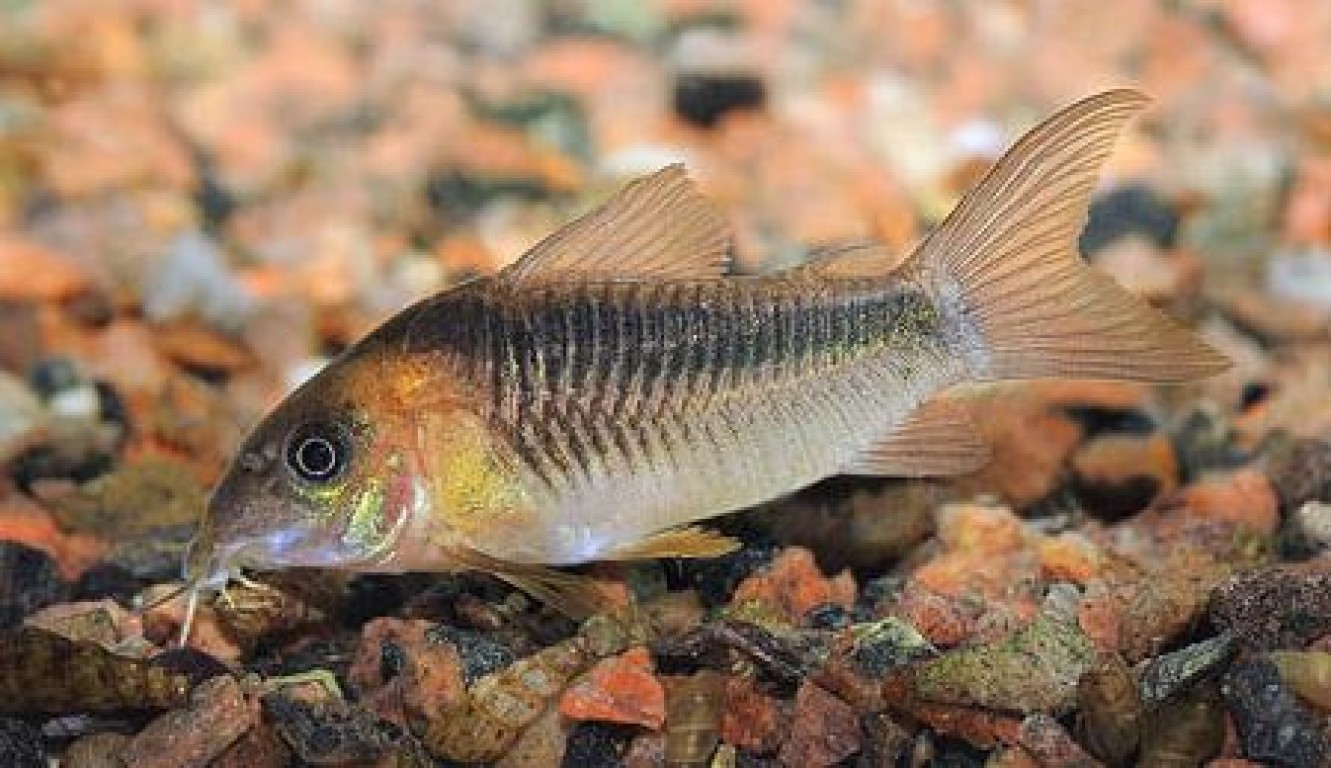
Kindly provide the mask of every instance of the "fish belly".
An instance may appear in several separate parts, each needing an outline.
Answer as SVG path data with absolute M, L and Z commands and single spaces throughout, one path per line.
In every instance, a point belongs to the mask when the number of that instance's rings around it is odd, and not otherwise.
M 695 411 L 682 410 L 639 422 L 628 420 L 606 422 L 602 428 L 631 436 L 608 442 L 641 446 L 641 452 L 629 458 L 600 456 L 587 474 L 559 491 L 532 494 L 544 508 L 532 517 L 541 523 L 506 545 L 510 557 L 532 562 L 570 564 L 602 559 L 657 532 L 752 506 L 791 492 L 838 472 L 866 445 L 881 437 L 939 387 L 935 380 L 898 380 L 891 369 L 880 365 L 863 365 L 821 379 L 763 393 L 763 397 Z

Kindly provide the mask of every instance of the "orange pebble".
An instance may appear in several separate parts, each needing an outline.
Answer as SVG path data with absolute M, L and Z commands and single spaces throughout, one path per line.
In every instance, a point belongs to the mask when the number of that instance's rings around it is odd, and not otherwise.
M 1280 523 L 1277 495 L 1270 481 L 1262 471 L 1252 468 L 1244 468 L 1228 474 L 1211 476 L 1185 489 L 1182 493 L 1182 502 L 1188 513 L 1197 517 L 1240 524 L 1266 535 L 1274 534 Z
M 1008 508 L 974 503 L 947 505 L 939 515 L 939 537 L 946 548 L 953 551 L 983 554 L 997 554 L 1014 551 L 1022 547 L 1023 530 L 1021 521 Z
M 659 729 L 665 721 L 665 696 L 663 686 L 653 673 L 650 655 L 644 647 L 635 647 L 618 656 L 602 660 L 591 671 L 587 679 L 573 686 L 565 693 L 560 702 L 560 712 L 571 719 L 623 723 Z
M 0 540 L 17 542 L 46 552 L 55 560 L 64 579 L 72 581 L 77 579 L 85 569 L 98 561 L 104 552 L 105 544 L 99 540 L 86 534 L 67 534 L 60 530 L 50 515 L 31 503 L 16 501 L 12 503 L 0 503 Z
M 1041 569 L 1046 579 L 1051 580 L 1085 583 L 1097 575 L 1100 564 L 1100 553 L 1091 542 L 1078 534 L 1065 533 L 1054 537 L 1041 538 L 1037 547 Z
M 974 613 L 965 611 L 960 602 L 932 592 L 913 582 L 907 585 L 894 612 L 915 627 L 934 644 L 945 647 L 958 645 L 966 640 L 975 630 L 976 620 Z
M 733 602 L 738 603 L 749 601 L 761 602 L 777 608 L 793 623 L 800 623 L 813 608 L 830 603 L 850 609 L 854 603 L 857 587 L 853 576 L 847 571 L 829 579 L 820 571 L 811 552 L 803 547 L 790 547 L 783 551 L 768 567 L 744 580 L 735 591 Z
M 88 277 L 77 267 L 63 256 L 37 243 L 10 236 L 0 237 L 0 298 L 20 300 L 58 301 L 67 299 L 88 289 L 91 285 Z

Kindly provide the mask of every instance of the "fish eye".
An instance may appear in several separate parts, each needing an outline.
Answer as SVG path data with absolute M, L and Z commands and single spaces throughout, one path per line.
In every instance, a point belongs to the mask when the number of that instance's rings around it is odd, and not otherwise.
M 285 455 L 286 463 L 290 471 L 303 481 L 315 484 L 326 484 L 335 480 L 343 474 L 349 463 L 351 448 L 351 442 L 344 429 L 330 422 L 310 422 L 294 430 L 287 444 Z

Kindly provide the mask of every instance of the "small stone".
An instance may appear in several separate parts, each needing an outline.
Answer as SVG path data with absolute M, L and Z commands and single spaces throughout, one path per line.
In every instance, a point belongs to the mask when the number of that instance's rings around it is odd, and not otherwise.
M 938 704 L 921 701 L 909 701 L 903 708 L 914 718 L 941 734 L 953 736 L 974 747 L 988 749 L 1003 744 L 1016 744 L 1020 738 L 1021 720 L 989 709 Z
M 493 639 L 490 634 L 456 627 L 446 624 L 441 624 L 427 631 L 426 636 L 431 642 L 450 644 L 455 648 L 460 658 L 463 681 L 468 686 L 484 675 L 497 671 L 513 663 L 517 658 L 512 649 Z
M 141 626 L 138 619 L 113 600 L 63 603 L 50 606 L 29 616 L 24 623 L 65 637 L 71 640 L 91 642 L 114 651 L 123 641 L 141 638 Z
M 665 764 L 665 735 L 658 732 L 641 733 L 632 740 L 627 751 L 623 756 L 622 765 L 626 768 L 662 768 Z
M 159 349 L 165 357 L 183 368 L 209 381 L 222 381 L 256 364 L 254 355 L 239 342 L 194 323 L 172 322 L 158 327 L 154 337 Z
M 678 562 L 688 584 L 697 590 L 705 605 L 712 607 L 725 605 L 730 602 L 733 594 L 738 585 L 753 574 L 768 566 L 778 553 L 776 546 L 747 544 L 738 550 L 717 558 L 686 559 Z
M 1282 506 L 1287 509 L 1294 509 L 1309 501 L 1331 501 L 1331 442 L 1311 439 L 1300 439 L 1270 460 L 1271 477 L 1280 497 Z
M 1307 501 L 1297 509 L 1292 517 L 1292 533 L 1319 549 L 1331 546 L 1331 503 L 1315 501 Z
M 1091 753 L 1108 764 L 1116 766 L 1127 764 L 1137 749 L 1140 738 L 1143 713 L 1140 693 L 1132 671 L 1119 655 L 1103 654 L 1092 668 L 1078 680 L 1078 708 L 1075 727 L 1078 740 Z
M 1138 764 L 1143 766 L 1164 765 L 1200 765 L 1221 753 L 1226 741 L 1227 721 L 1224 704 L 1220 699 L 1213 685 L 1205 685 L 1164 703 L 1143 720 Z
M 577 723 L 568 735 L 566 748 L 563 756 L 562 765 L 566 768 L 589 768 L 593 766 L 612 766 L 621 764 L 628 750 L 635 730 L 623 725 L 591 721 Z
M 563 715 L 574 720 L 587 720 L 640 725 L 652 729 L 659 729 L 665 721 L 665 693 L 663 687 L 652 671 L 651 656 L 645 648 L 636 647 L 620 655 L 602 660 L 591 671 L 587 679 L 574 685 L 563 694 L 559 707 Z
M 687 590 L 667 592 L 643 603 L 641 607 L 642 614 L 655 635 L 664 639 L 677 639 L 696 629 L 704 618 L 705 608 L 696 590 Z
M 665 732 L 667 757 L 670 763 L 694 764 L 704 761 L 715 752 L 720 737 L 721 719 L 725 706 L 724 691 L 727 679 L 718 672 L 706 669 L 691 675 L 672 676 L 665 679 L 667 716 Z
M 1019 744 L 1033 755 L 1039 764 L 1048 768 L 1100 768 L 1103 764 L 1083 750 L 1062 725 L 1054 718 L 1046 714 L 1033 714 L 1022 721 Z
M 992 450 L 993 457 L 988 464 L 974 473 L 951 481 L 963 494 L 994 493 L 1017 509 L 1023 509 L 1048 496 L 1058 487 L 1066 461 L 1084 437 L 1084 428 L 1061 407 L 1064 402 L 1090 399 L 1048 382 L 1034 382 L 1021 386 L 998 386 L 967 403 L 982 439 Z
M 933 644 L 942 647 L 953 647 L 961 644 L 974 633 L 978 617 L 977 607 L 935 592 L 912 580 L 906 586 L 898 597 L 893 613 L 917 629 Z
M 0 718 L 0 764 L 8 768 L 46 768 L 47 764 L 41 731 L 23 721 L 7 718 Z
M 1051 609 L 1046 609 L 1031 623 L 1001 642 L 955 650 L 919 663 L 913 670 L 915 694 L 931 702 L 987 707 L 1010 712 L 1066 712 L 1075 702 L 1077 681 L 1090 667 L 1094 660 L 1094 646 L 1076 622 Z
M 1153 709 L 1211 674 L 1230 659 L 1234 650 L 1234 638 L 1226 633 L 1153 658 L 1139 672 L 1140 697 L 1148 709 Z
M 766 99 L 766 91 L 763 81 L 753 74 L 740 72 L 729 72 L 699 73 L 682 73 L 675 78 L 672 101 L 675 112 L 686 121 L 703 128 L 712 128 L 726 115 L 736 111 L 761 109 Z
M 1030 752 L 1020 747 L 1008 747 L 997 750 L 984 764 L 984 768 L 1042 768 L 1042 764 L 1038 762 Z
M 494 764 L 494 768 L 533 768 L 537 766 L 562 766 L 567 755 L 571 725 L 560 716 L 557 709 L 547 708 L 536 720 L 526 727 L 504 754 Z M 580 763 L 576 765 L 601 765 L 606 763 Z
M 859 768 L 871 768 L 875 766 L 898 766 L 910 751 L 913 741 L 911 732 L 884 713 L 879 712 L 863 717 L 864 744 L 855 764 Z
M 861 747 L 862 737 L 858 717 L 853 709 L 846 703 L 815 684 L 805 681 L 797 691 L 790 735 L 780 752 L 779 758 L 784 764 L 794 766 L 831 766 L 858 752 Z
M 1083 254 L 1093 255 L 1120 238 L 1131 235 L 1144 236 L 1157 246 L 1167 248 L 1173 245 L 1179 225 L 1179 216 L 1172 205 L 1151 188 L 1138 185 L 1126 185 L 1096 197 L 1089 207 L 1086 226 L 1080 236 L 1078 245 Z
M 226 256 L 216 241 L 201 231 L 184 231 L 171 242 L 155 268 L 145 274 L 142 288 L 144 312 L 148 318 L 158 321 L 177 318 L 196 313 L 209 323 L 224 328 L 236 328 L 253 307 L 254 299 L 231 273 Z
M 58 521 L 65 529 L 87 531 L 101 536 L 123 540 L 151 534 L 163 528 L 194 523 L 205 504 L 205 490 L 186 465 L 167 459 L 152 458 L 128 463 L 52 501 L 51 505 Z
M 1024 534 L 1021 520 L 1005 507 L 972 503 L 945 505 L 938 514 L 938 538 L 948 551 L 986 555 L 1000 555 L 1023 548 Z
M 8 235 L 0 237 L 0 299 L 10 300 L 56 302 L 69 299 L 89 289 L 90 283 L 87 275 L 65 256 L 35 242 Z
M 1094 516 L 1107 520 L 1117 520 L 1145 509 L 1156 499 L 1177 488 L 1179 469 L 1178 462 L 1168 436 L 1158 431 L 1144 435 L 1110 433 L 1097 436 L 1078 449 L 1072 460 L 1074 492 L 1082 506 Z
M 766 568 L 744 580 L 736 589 L 732 601 L 737 604 L 752 601 L 770 606 L 795 625 L 804 625 L 811 610 L 827 604 L 837 604 L 849 611 L 854 606 L 856 591 L 855 578 L 847 571 L 829 579 L 820 571 L 811 551 L 801 547 L 790 547 L 785 550 Z
M 1143 575 L 1098 579 L 1089 583 L 1077 611 L 1079 624 L 1101 651 L 1121 653 L 1129 662 L 1135 663 L 1159 653 L 1163 647 L 1191 629 L 1205 610 L 1211 588 L 1228 572 L 1212 563 L 1196 563 L 1186 559 L 1179 564 L 1150 569 Z
M 464 695 L 461 663 L 456 649 L 450 643 L 433 641 L 430 635 L 433 625 L 425 620 L 407 620 L 386 617 L 370 621 L 362 630 L 362 639 L 349 673 L 350 681 L 372 707 L 391 720 L 403 721 L 406 715 L 435 718 Z
M 1077 532 L 1064 532 L 1052 537 L 1041 537 L 1036 545 L 1042 574 L 1047 583 L 1066 582 L 1084 584 L 1090 581 L 1099 573 L 1105 556 L 1089 539 Z
M 73 586 L 71 597 L 76 600 L 89 600 L 112 599 L 122 604 L 129 604 L 144 585 L 134 574 L 124 567 L 114 563 L 103 562 L 95 564 L 83 572 Z
M 300 761 L 317 765 L 336 765 L 344 763 L 365 764 L 377 760 L 389 750 L 395 740 L 389 723 L 379 719 L 363 708 L 351 706 L 341 700 L 327 699 L 313 704 L 283 695 L 270 695 L 263 698 L 264 713 Z
M 1302 699 L 1324 711 L 1331 710 L 1331 653 L 1323 651 L 1309 650 L 1307 651 L 1275 651 L 1270 654 L 1270 658 L 1277 667 L 1285 684 Z
M 779 749 L 789 735 L 790 715 L 784 703 L 759 689 L 757 683 L 750 677 L 732 676 L 727 682 L 725 688 L 725 702 L 721 726 L 721 737 L 724 742 L 747 752 L 762 754 L 773 754 Z
M 772 504 L 761 513 L 774 539 L 784 544 L 803 546 L 817 553 L 821 566 L 831 570 L 846 568 L 875 571 L 890 567 L 935 531 L 934 510 L 949 494 L 949 488 L 937 482 L 909 482 L 859 477 L 834 477 Z
M 1154 304 L 1165 304 L 1194 296 L 1201 285 L 1206 265 L 1193 251 L 1180 249 L 1165 250 L 1141 236 L 1130 236 L 1121 239 L 1101 251 L 1094 260 L 1095 268 L 1106 273 L 1132 293 Z
M 1227 474 L 1209 476 L 1183 490 L 1180 503 L 1189 515 L 1209 520 L 1216 520 L 1236 523 L 1264 535 L 1273 535 L 1279 527 L 1280 521 L 1278 499 L 1271 483 L 1263 471 L 1253 468 L 1245 468 Z
M 78 739 L 67 748 L 61 758 L 61 765 L 65 768 L 127 768 L 120 756 L 131 741 L 131 737 L 117 733 L 108 732 L 91 734 Z
M 265 723 L 260 723 L 245 734 L 209 764 L 209 768 L 283 768 L 290 764 L 292 756 L 291 751 L 272 726 Z
M 1224 678 L 1223 693 L 1235 720 L 1245 756 L 1277 766 L 1293 768 L 1313 768 L 1321 765 L 1331 754 L 1331 745 L 1320 719 L 1307 710 L 1284 685 L 1275 664 L 1265 658 L 1250 658 L 1236 664 Z
M 41 437 L 42 426 L 46 417 L 41 403 L 34 392 L 20 379 L 0 368 L 0 467 L 34 445 Z M 6 321 L 0 317 L 0 324 Z
M 1283 568 L 1271 568 L 1233 577 L 1220 585 L 1212 594 L 1211 617 L 1213 623 L 1233 634 L 1241 646 L 1251 650 L 1303 649 L 1315 639 L 1331 633 L 1331 574 L 1299 571 Z
M 247 702 L 239 685 L 232 677 L 213 678 L 196 689 L 187 708 L 169 712 L 154 720 L 129 743 L 122 756 L 127 764 L 147 768 L 183 768 L 189 766 L 205 767 L 256 724 L 258 709 Z
M 65 598 L 67 588 L 61 578 L 56 561 L 44 551 L 13 541 L 0 541 L 0 630 L 18 626 L 30 614 L 42 607 Z

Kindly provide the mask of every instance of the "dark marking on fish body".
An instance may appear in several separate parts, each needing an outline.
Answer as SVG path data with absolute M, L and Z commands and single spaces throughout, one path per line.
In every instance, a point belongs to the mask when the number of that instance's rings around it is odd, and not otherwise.
M 518 293 L 485 281 L 475 282 L 420 305 L 392 323 L 405 338 L 396 343 L 408 354 L 430 352 L 454 361 L 454 374 L 471 380 L 486 397 L 493 425 L 517 458 L 548 482 L 593 474 L 593 455 L 619 459 L 627 466 L 647 467 L 657 460 L 672 461 L 682 430 L 661 430 L 669 413 L 696 412 L 732 398 L 765 398 L 765 392 L 801 381 L 826 380 L 846 366 L 943 343 L 943 318 L 932 297 L 912 284 L 880 280 L 821 281 L 778 277 L 694 282 L 554 284 Z M 385 343 L 392 343 L 392 331 L 381 330 Z
M 935 340 L 942 326 L 941 310 L 927 294 L 911 285 L 853 281 L 844 292 L 806 281 L 761 278 L 690 283 L 627 283 L 554 285 L 521 295 L 472 283 L 408 311 L 398 324 L 405 337 L 399 347 L 408 354 L 441 349 L 468 363 L 468 372 L 490 369 L 497 397 L 517 397 L 530 405 L 552 397 L 609 398 L 615 413 L 638 406 L 658 404 L 678 391 L 705 398 L 724 390 L 769 379 L 812 374 L 813 368 L 844 363 L 900 345 L 912 347 Z M 392 336 L 387 326 L 376 335 Z

